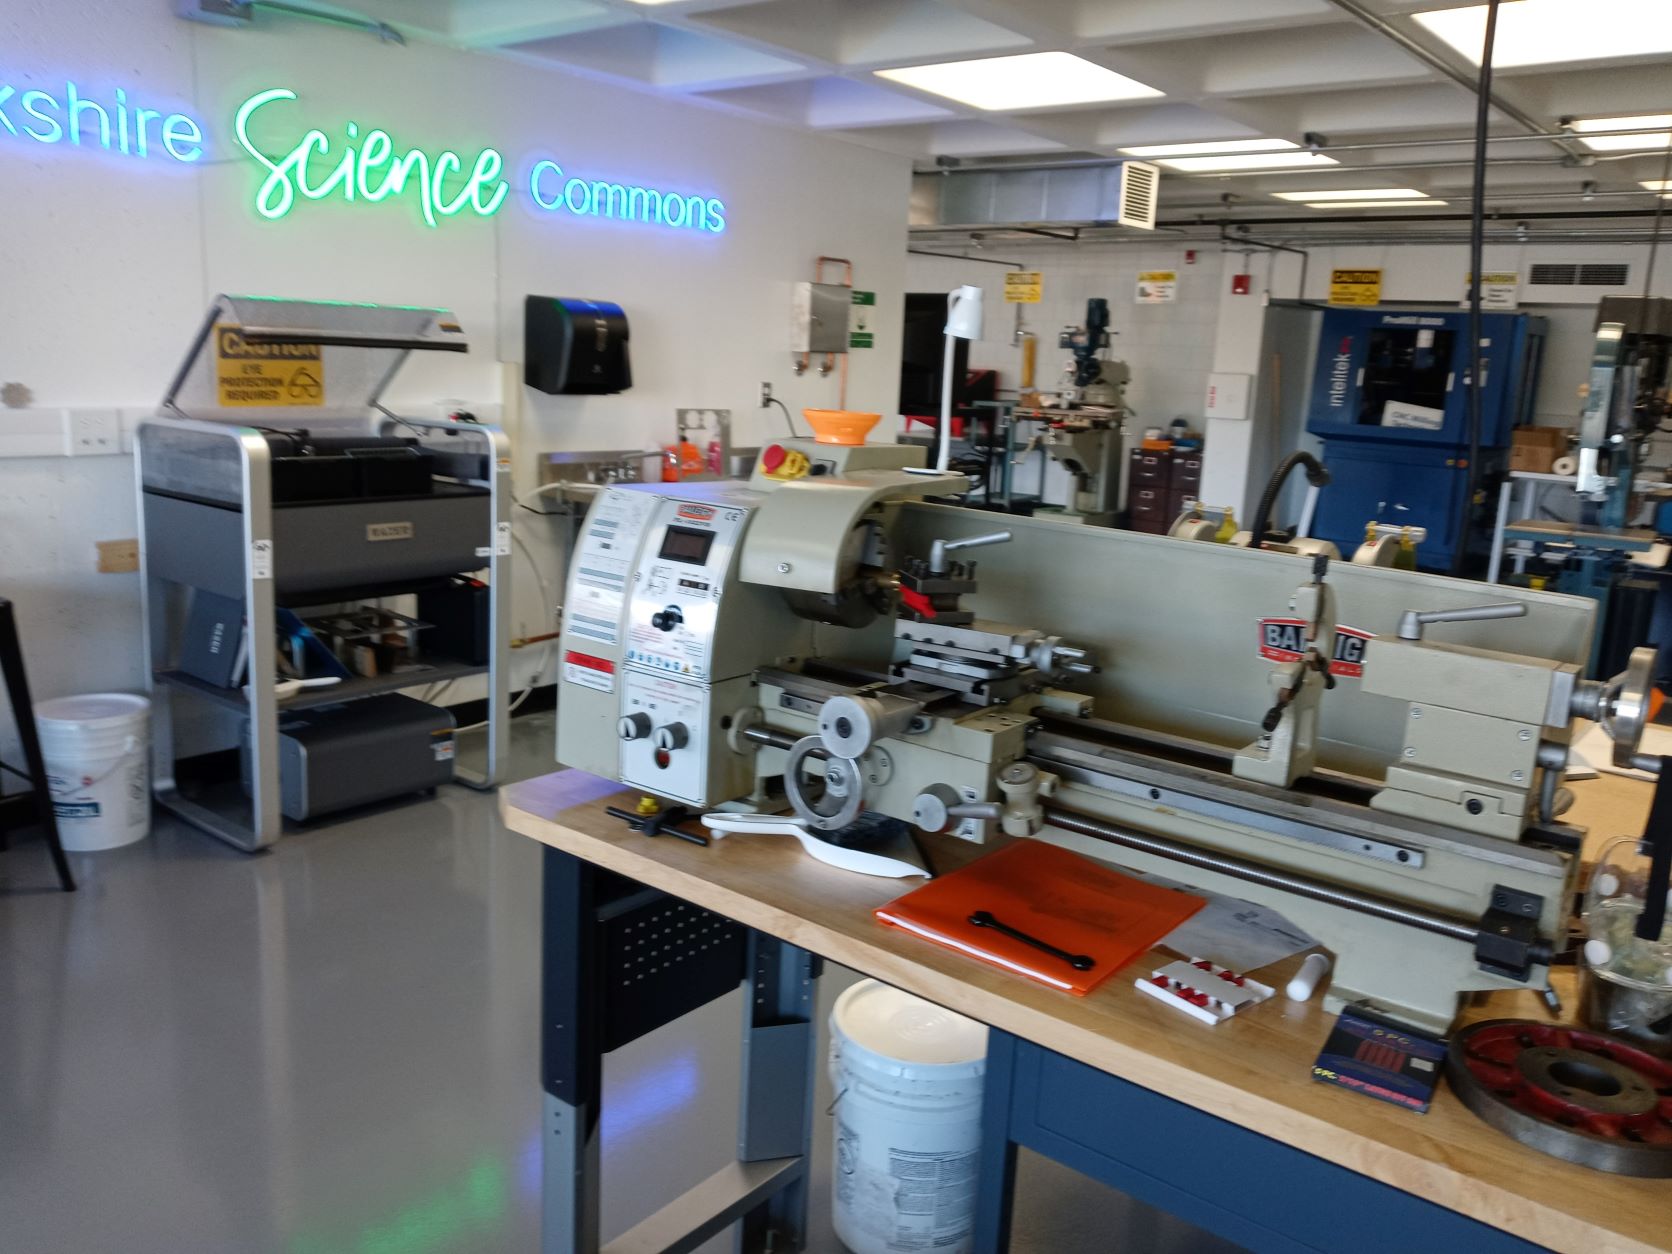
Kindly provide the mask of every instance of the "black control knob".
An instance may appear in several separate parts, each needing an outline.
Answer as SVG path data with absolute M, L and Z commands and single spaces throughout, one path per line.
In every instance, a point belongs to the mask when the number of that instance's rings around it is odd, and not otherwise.
M 685 747 L 688 742 L 688 732 L 685 724 L 676 722 L 658 727 L 654 734 L 654 744 L 657 749 L 665 751 L 677 750 Z
M 683 622 L 683 616 L 678 606 L 671 605 L 653 614 L 651 618 L 651 625 L 660 631 L 669 632 Z
M 652 726 L 652 719 L 647 713 L 640 711 L 624 716 L 618 720 L 618 733 L 621 739 L 629 741 L 642 739 L 650 734 Z

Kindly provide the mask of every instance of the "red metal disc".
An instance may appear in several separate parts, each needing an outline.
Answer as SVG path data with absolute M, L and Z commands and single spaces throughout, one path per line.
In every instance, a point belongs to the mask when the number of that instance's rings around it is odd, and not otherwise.
M 1672 1177 L 1672 1063 L 1655 1057 L 1615 1037 L 1581 1028 L 1530 1021 L 1507 1020 L 1478 1023 L 1458 1033 L 1451 1042 L 1446 1069 L 1454 1091 L 1476 1114 L 1522 1142 L 1556 1156 L 1602 1170 L 1638 1176 Z

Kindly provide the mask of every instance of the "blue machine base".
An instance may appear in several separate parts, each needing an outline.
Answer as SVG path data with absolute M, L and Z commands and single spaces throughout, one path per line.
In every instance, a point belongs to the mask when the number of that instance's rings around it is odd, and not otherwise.
M 1459 516 L 1467 490 L 1468 472 L 1465 461 L 1451 449 L 1326 438 L 1323 458 L 1332 480 L 1320 494 L 1311 534 L 1334 543 L 1348 558 L 1364 540 L 1367 522 L 1406 523 L 1427 529 L 1427 538 L 1417 549 L 1419 567 L 1431 570 L 1449 570 L 1456 546 Z

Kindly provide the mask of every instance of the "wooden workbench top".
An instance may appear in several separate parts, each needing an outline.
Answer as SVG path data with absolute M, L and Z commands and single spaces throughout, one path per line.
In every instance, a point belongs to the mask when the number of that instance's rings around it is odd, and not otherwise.
M 1142 959 L 1085 998 L 1073 998 L 876 923 L 871 911 L 906 890 L 900 882 L 845 873 L 810 858 L 788 837 L 729 836 L 705 848 L 671 838 L 645 839 L 602 811 L 623 795 L 617 784 L 567 770 L 502 789 L 501 814 L 511 829 L 1129 1081 L 1537 1243 L 1574 1254 L 1672 1251 L 1672 1180 L 1639 1180 L 1582 1169 L 1523 1147 L 1479 1121 L 1442 1085 L 1428 1114 L 1419 1115 L 1311 1080 L 1310 1068 L 1332 1022 L 1318 999 L 1298 1005 L 1279 995 L 1243 1017 L 1209 1029 L 1137 992 L 1131 979 L 1150 968 Z M 1593 824 L 1593 838 L 1639 831 L 1649 803 L 1648 785 L 1608 775 L 1578 784 L 1574 821 Z M 1467 1018 L 1544 1017 L 1532 993 L 1483 997 Z M 982 853 L 981 848 L 944 838 L 932 845 L 937 867 L 945 871 Z M 1280 988 L 1298 959 L 1270 968 Z

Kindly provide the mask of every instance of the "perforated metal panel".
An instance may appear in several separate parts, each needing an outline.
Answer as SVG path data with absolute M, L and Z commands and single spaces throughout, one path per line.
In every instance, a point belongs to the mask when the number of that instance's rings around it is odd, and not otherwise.
M 741 924 L 654 890 L 644 890 L 600 912 L 605 928 L 604 961 L 605 1019 L 602 1048 L 612 1050 L 736 988 L 743 978 L 746 934 Z

